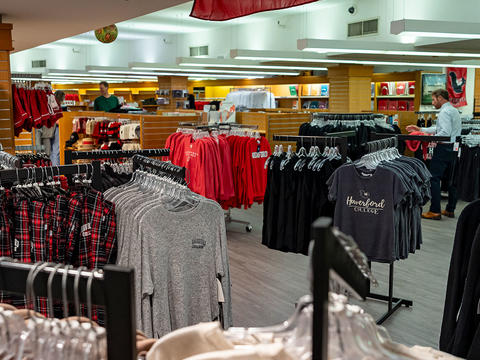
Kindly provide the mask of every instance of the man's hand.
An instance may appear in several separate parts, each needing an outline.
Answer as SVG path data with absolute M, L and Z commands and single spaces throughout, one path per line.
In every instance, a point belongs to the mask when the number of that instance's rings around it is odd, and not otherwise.
M 420 128 L 418 126 L 414 125 L 408 125 L 406 128 L 407 131 L 410 132 L 416 131 L 420 131 Z

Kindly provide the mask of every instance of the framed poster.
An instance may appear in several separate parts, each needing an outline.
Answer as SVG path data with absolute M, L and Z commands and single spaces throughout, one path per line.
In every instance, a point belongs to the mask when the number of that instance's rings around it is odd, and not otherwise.
M 432 105 L 432 92 L 437 89 L 446 89 L 446 75 L 442 74 L 434 73 L 436 74 L 422 73 L 422 92 L 421 105 Z

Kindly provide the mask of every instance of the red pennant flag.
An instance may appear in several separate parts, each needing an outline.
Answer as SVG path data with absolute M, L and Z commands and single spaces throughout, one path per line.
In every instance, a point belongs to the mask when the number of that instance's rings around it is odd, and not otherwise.
M 261 12 L 288 8 L 314 2 L 317 0 L 240 0 L 236 1 L 228 0 L 195 0 L 190 16 L 204 20 L 219 21 L 228 20 Z
M 466 95 L 467 68 L 458 68 L 450 67 L 446 69 L 447 86 L 447 90 L 449 94 L 449 99 L 453 106 L 456 107 L 467 106 Z

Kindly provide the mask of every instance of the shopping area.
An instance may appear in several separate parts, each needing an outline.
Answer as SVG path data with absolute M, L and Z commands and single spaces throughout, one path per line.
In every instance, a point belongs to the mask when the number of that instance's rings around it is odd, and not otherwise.
M 48 0 L 0 3 L 0 352 L 5 358 L 150 360 L 277 359 L 374 359 L 431 360 L 480 359 L 480 242 L 478 232 L 480 205 L 480 36 L 478 1 L 351 0 L 231 2 L 225 0 L 64 2 Z

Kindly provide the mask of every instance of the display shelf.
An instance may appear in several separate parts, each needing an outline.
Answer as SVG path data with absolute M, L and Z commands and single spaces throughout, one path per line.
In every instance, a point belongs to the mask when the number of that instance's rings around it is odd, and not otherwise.
M 328 99 L 329 97 L 329 96 L 313 95 L 304 95 L 300 97 L 302 98 L 300 99 Z
M 275 99 L 295 99 L 295 100 L 299 98 L 296 96 L 275 96 Z
M 416 97 L 413 95 L 380 95 L 382 96 L 377 96 L 378 99 L 387 99 L 391 98 L 396 99 L 413 99 Z

